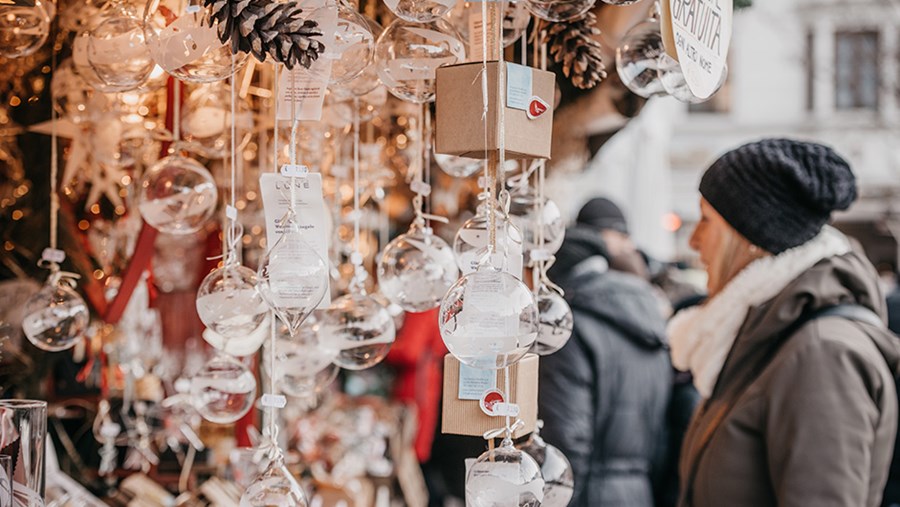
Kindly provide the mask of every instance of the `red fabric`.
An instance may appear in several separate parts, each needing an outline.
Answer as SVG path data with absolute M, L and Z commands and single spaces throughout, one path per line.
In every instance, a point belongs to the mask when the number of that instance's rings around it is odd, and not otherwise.
M 416 405 L 418 421 L 418 428 L 415 443 L 415 451 L 420 462 L 425 462 L 429 459 L 435 430 L 438 422 L 440 401 L 442 389 L 442 372 L 443 358 L 447 351 L 439 332 L 438 321 L 438 308 L 420 313 L 407 313 L 402 327 L 399 331 L 386 361 L 395 367 L 397 375 L 394 391 L 395 399 Z

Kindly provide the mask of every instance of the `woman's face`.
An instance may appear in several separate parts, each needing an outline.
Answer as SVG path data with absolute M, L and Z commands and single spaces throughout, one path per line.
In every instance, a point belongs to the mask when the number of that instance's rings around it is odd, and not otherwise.
M 701 198 L 700 206 L 701 216 L 690 239 L 690 247 L 699 253 L 701 262 L 705 265 L 708 274 L 707 289 L 710 297 L 715 295 L 742 269 L 748 264 L 760 256 L 763 252 L 753 249 L 748 241 L 735 231 L 725 220 L 705 199 Z

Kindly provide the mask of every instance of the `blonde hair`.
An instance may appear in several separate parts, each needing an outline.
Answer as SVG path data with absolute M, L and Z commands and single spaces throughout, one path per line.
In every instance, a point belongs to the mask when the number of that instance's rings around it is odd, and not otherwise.
M 713 296 L 720 291 L 749 264 L 755 260 L 771 254 L 754 245 L 729 225 L 728 227 L 723 229 L 723 236 L 718 258 L 712 259 L 707 269 L 710 274 L 715 273 L 715 278 L 718 282 L 718 287 L 711 287 L 709 297 Z

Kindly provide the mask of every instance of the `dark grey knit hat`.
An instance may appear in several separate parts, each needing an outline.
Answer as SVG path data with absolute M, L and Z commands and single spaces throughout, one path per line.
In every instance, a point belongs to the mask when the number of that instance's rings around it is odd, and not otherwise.
M 576 223 L 592 227 L 598 229 L 610 229 L 618 231 L 624 234 L 628 234 L 628 229 L 626 220 L 624 215 L 620 208 L 613 202 L 607 198 L 599 197 L 590 200 L 582 207 L 577 216 Z
M 824 145 L 787 139 L 765 139 L 736 148 L 721 157 L 703 174 L 699 189 L 701 194 L 730 225 L 754 245 L 774 254 L 802 244 L 815 237 L 834 211 L 847 209 L 857 197 L 855 178 L 848 163 L 832 149 Z

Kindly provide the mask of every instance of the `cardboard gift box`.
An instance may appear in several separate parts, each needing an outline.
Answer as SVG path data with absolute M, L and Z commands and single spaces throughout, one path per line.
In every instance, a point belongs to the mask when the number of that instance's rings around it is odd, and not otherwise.
M 440 67 L 436 71 L 436 131 L 435 148 L 437 153 L 480 159 L 488 158 L 486 152 L 499 150 L 498 135 L 499 112 L 498 103 L 498 61 L 487 62 L 488 92 L 487 137 L 483 115 L 483 98 L 481 72 L 483 63 L 477 62 Z M 555 78 L 553 73 L 505 62 L 507 83 L 505 90 L 505 153 L 507 159 L 536 158 L 549 159 L 551 154 L 551 140 L 555 91 Z
M 505 384 L 504 370 L 477 370 L 462 366 L 458 360 L 449 353 L 444 358 L 442 433 L 482 437 L 485 432 L 505 425 L 505 416 L 489 416 L 481 408 L 481 394 L 494 388 L 508 395 L 505 402 L 517 404 L 519 408 L 518 418 L 525 424 L 514 432 L 514 438 L 518 438 L 534 431 L 537 418 L 538 404 L 538 355 L 528 354 L 521 360 L 510 368 L 510 385 L 508 390 Z

